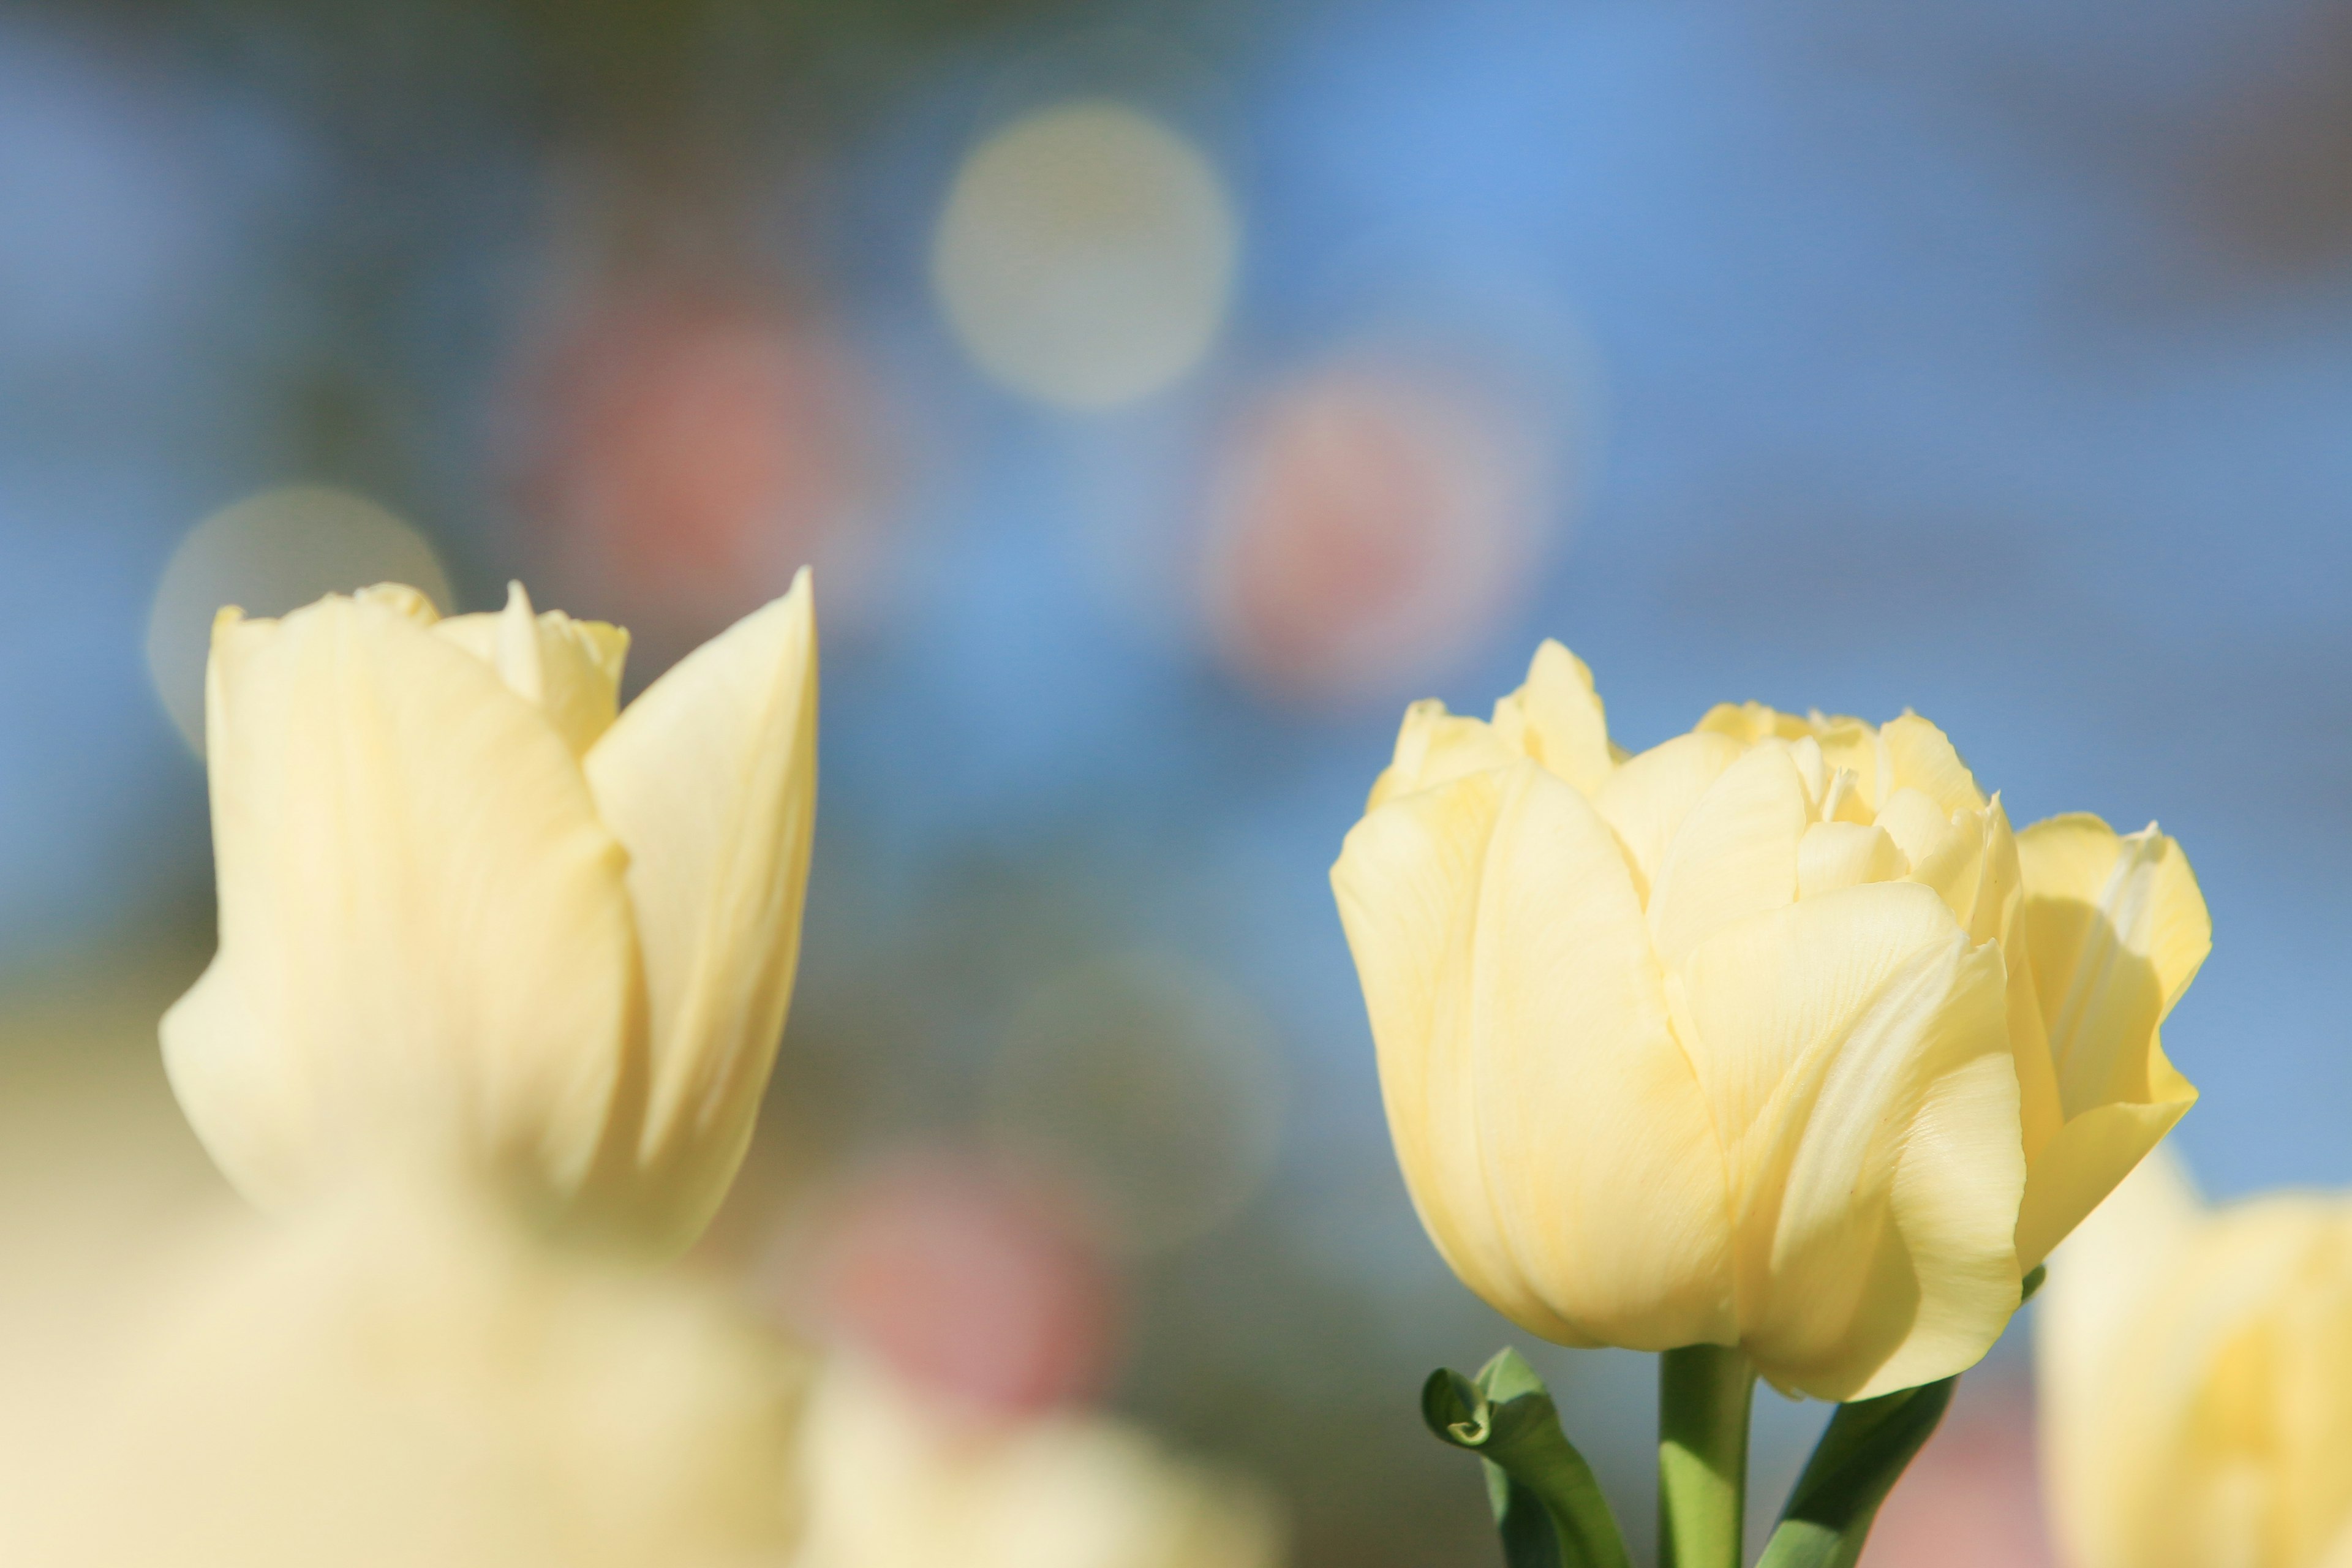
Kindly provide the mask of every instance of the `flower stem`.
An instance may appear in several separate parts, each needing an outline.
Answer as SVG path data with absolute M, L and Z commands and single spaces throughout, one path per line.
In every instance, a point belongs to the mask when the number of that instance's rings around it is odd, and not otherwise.
M 1669 1351 L 1660 1355 L 1659 1508 L 1661 1568 L 1739 1568 L 1742 1553 L 1749 1416 L 1755 1371 L 1745 1354 L 1737 1349 L 1702 1344 Z

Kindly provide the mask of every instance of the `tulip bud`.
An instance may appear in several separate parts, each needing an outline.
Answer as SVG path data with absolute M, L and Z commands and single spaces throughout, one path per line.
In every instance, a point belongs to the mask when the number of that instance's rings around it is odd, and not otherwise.
M 2284 1193 L 2211 1210 L 2200 1203 L 2176 1163 L 2159 1152 L 2098 1209 L 2053 1260 L 2039 1333 L 2043 1454 L 2053 1519 L 2070 1568 L 2330 1568 L 2352 1562 L 2352 1197 Z
M 218 1164 L 257 1204 L 279 1208 L 359 1179 L 485 1178 L 540 1216 L 673 1248 L 698 1235 L 733 1179 L 771 1068 L 792 988 L 814 804 L 815 654 L 806 574 L 792 591 L 681 661 L 623 712 L 617 700 L 626 634 L 532 608 L 518 584 L 504 613 L 439 619 L 420 594 L 393 585 L 325 599 L 275 622 L 221 612 L 208 671 L 207 740 L 220 915 L 217 957 L 162 1025 L 166 1063 L 179 1100 Z
M 2122 839 L 2091 818 L 2063 818 L 2017 836 L 1937 728 L 1911 713 L 1886 724 L 1720 706 L 1690 732 L 1634 756 L 1613 746 L 1587 668 L 1549 641 L 1489 723 L 1417 703 L 1332 875 L 1369 1006 L 1391 1127 L 1415 1207 L 1440 1251 L 1468 1285 L 1523 1328 L 1562 1343 L 1658 1350 L 1704 1343 L 1739 1347 L 1781 1389 L 1846 1401 L 1948 1376 L 1979 1359 L 2017 1306 L 2021 1275 L 2161 1136 L 2195 1095 L 2158 1050 L 2155 1028 L 2203 954 L 2205 911 L 2178 847 L 2152 831 Z

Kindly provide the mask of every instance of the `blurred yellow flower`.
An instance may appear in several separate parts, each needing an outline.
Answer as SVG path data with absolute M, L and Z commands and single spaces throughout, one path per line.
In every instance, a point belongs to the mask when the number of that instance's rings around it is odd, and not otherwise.
M 207 736 L 220 914 L 219 953 L 162 1026 L 173 1087 L 209 1151 L 248 1197 L 274 1208 L 391 1170 L 489 1179 L 535 1214 L 674 1248 L 706 1226 L 744 1154 L 792 991 L 814 804 L 815 656 L 811 591 L 804 573 L 791 591 L 688 658 L 617 712 L 625 632 L 532 609 L 518 584 L 504 613 L 441 619 L 415 590 L 389 585 L 322 600 L 275 622 L 220 615 L 208 673 Z
M 2039 1348 L 2044 1459 L 2053 1519 L 2071 1568 L 2342 1568 L 2352 1563 L 2352 1196 L 2284 1194 L 2207 1210 L 2168 1155 L 2159 1152 L 2114 1194 L 2056 1256 L 2041 1312 Z
M 1780 1388 L 1835 1400 L 1866 1397 L 1958 1373 L 1980 1357 L 2016 1307 L 2021 1273 L 2121 1178 L 2195 1097 L 2160 1053 L 2155 1031 L 2208 945 L 2206 912 L 2178 847 L 2154 831 L 2121 837 L 2090 817 L 2064 817 L 2016 836 L 1937 728 L 1909 713 L 1887 724 L 1719 706 L 1692 731 L 1633 757 L 1612 745 L 1586 667 L 1549 641 L 1489 723 L 1417 703 L 1332 875 L 1369 1006 L 1392 1135 L 1423 1223 L 1457 1275 L 1521 1327 L 1563 1343 L 1660 1350 L 1697 1343 L 1740 1346 Z
M 927 1401 L 876 1367 L 844 1361 L 823 1373 L 810 1400 L 806 1427 L 814 1437 L 800 1449 L 808 1533 L 793 1568 L 1274 1568 L 1286 1558 L 1271 1506 L 1256 1488 L 1238 1479 L 1178 1461 L 1134 1429 L 1103 1418 L 1070 1414 L 993 1421 Z
M 144 1324 L 82 1363 L 83 1381 L 0 1528 L 0 1556 L 25 1568 L 782 1568 L 800 1531 L 795 1463 L 807 1361 L 694 1283 L 546 1247 L 497 1214 L 403 1198 L 320 1203 L 283 1224 L 246 1223 L 194 1247 L 153 1293 Z

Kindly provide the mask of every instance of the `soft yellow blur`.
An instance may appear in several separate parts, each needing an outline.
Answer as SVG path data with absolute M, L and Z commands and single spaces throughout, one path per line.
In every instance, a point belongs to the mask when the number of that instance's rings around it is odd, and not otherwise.
M 974 363 L 997 381 L 1044 402 L 1075 409 L 1101 409 L 1129 403 L 1167 386 L 1203 359 L 1225 319 L 1238 253 L 1237 223 L 1222 184 L 1199 151 L 1160 122 L 1126 105 L 1099 100 L 1062 105 L 1024 118 L 978 145 L 960 173 L 939 226 L 932 260 L 933 282 L 946 318 Z
M 2206 912 L 2178 847 L 2153 831 L 2122 837 L 2090 817 L 2065 817 L 2015 836 L 1938 729 L 1909 713 L 1887 724 L 1719 706 L 1692 731 L 1633 757 L 1612 744 L 1588 669 L 1549 641 L 1489 723 L 1416 704 L 1332 875 L 1370 1013 L 1392 1135 L 1423 1223 L 1457 1275 L 1517 1324 L 1562 1343 L 1658 1350 L 1701 1342 L 1742 1346 L 1777 1387 L 1831 1399 L 1863 1398 L 1962 1371 L 1983 1354 L 2016 1307 L 2021 1273 L 2120 1179 L 2194 1098 L 2158 1049 L 2155 1028 L 2204 955 Z
M 826 1371 L 809 1405 L 807 1443 L 801 1448 L 809 1530 L 796 1568 L 1271 1568 L 1285 1560 L 1280 1533 L 1266 1500 L 1248 1483 L 1175 1460 L 1138 1432 L 1103 1418 L 1065 1414 L 993 1425 L 926 1402 L 875 1368 L 843 1362 Z
M 480 1208 L 424 1205 L 409 1194 L 315 1206 L 287 1225 L 243 1224 L 194 1248 L 145 1302 L 142 1321 L 110 1347 L 72 1346 L 84 1376 L 0 1527 L 0 1556 L 25 1568 L 782 1568 L 799 1532 L 794 1459 L 805 1360 L 694 1284 L 552 1251 Z
M 790 592 L 683 660 L 616 716 L 625 632 L 532 609 L 518 584 L 504 613 L 441 619 L 420 593 L 394 585 L 325 599 L 275 622 L 221 612 L 208 676 L 208 752 L 220 910 L 219 954 L 162 1026 L 166 1060 L 178 1099 L 212 1154 L 248 1197 L 277 1209 L 399 1173 L 488 1181 L 533 1218 L 671 1248 L 700 1233 L 747 1147 L 792 991 L 814 804 L 815 645 L 806 574 Z
M 2286 1194 L 2209 1210 L 2173 1162 L 2161 1152 L 2125 1184 L 2053 1259 L 2040 1335 L 2043 1452 L 2053 1522 L 2070 1568 L 2340 1568 L 2352 1563 L 2352 1195 Z

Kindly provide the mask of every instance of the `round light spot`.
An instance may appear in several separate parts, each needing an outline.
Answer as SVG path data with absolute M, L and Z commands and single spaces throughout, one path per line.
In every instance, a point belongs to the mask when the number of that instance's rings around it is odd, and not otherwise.
M 967 352 L 985 373 L 1014 390 L 1060 407 L 1100 410 L 1133 401 L 1168 385 L 1204 358 L 1226 313 L 1239 247 L 1235 218 L 1223 186 L 1199 151 L 1163 125 L 1129 108 L 1109 101 L 1080 101 L 1033 114 L 994 135 L 971 152 L 956 182 L 937 231 L 932 278 L 945 315 Z
M 151 608 L 145 650 L 154 688 L 173 722 L 200 755 L 203 749 L 205 674 L 214 618 L 221 607 L 233 605 L 253 616 L 277 616 L 334 592 L 351 592 L 380 582 L 400 582 L 418 588 L 446 610 L 452 601 L 449 584 L 436 553 L 424 536 L 381 507 L 357 495 L 327 487 L 298 485 L 267 490 L 213 514 L 189 531 L 163 573 Z
M 1269 1026 L 1255 1006 L 1215 977 L 1166 955 L 1136 955 L 1083 965 L 1044 986 L 1014 1017 L 988 1083 L 985 1110 L 992 1135 L 1009 1153 L 1060 1172 L 1096 1205 L 1109 1243 L 1139 1255 L 1168 1249 L 1209 1233 L 1237 1214 L 1260 1189 L 1274 1166 L 1281 1122 L 1281 1077 Z

